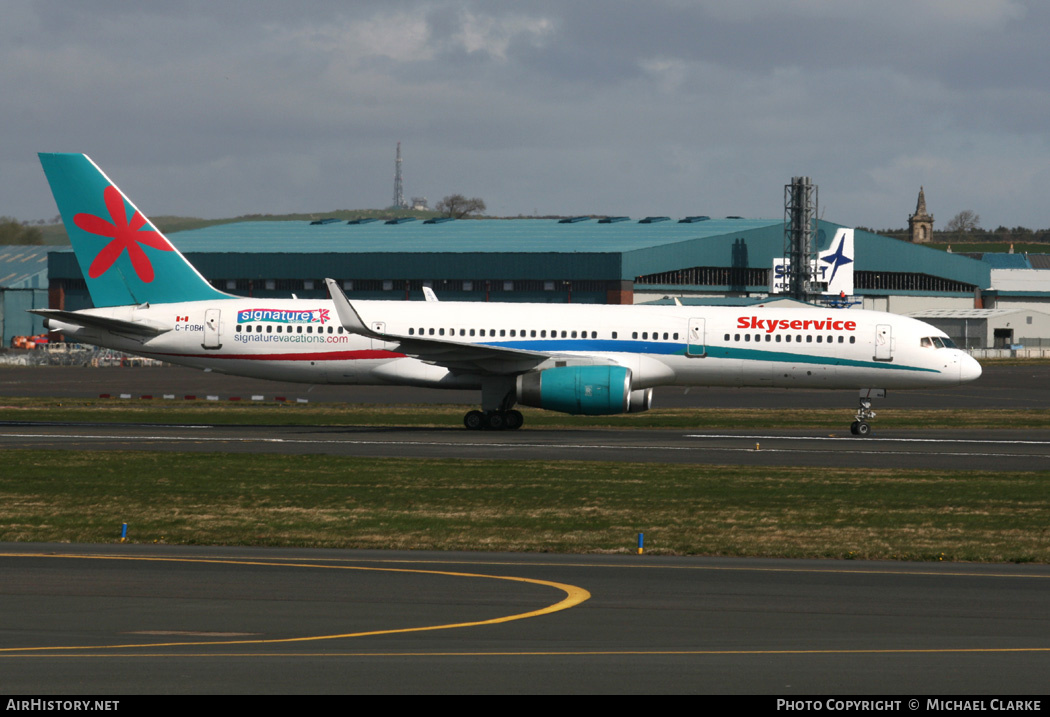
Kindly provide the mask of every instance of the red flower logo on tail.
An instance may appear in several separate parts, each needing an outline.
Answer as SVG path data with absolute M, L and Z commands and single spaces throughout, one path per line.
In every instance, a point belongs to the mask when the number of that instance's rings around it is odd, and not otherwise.
M 123 198 L 118 190 L 111 185 L 104 190 L 104 201 L 113 223 L 94 215 L 83 213 L 75 215 L 74 222 L 79 228 L 89 233 L 112 238 L 112 241 L 102 248 L 89 267 L 89 278 L 96 278 L 107 272 L 126 249 L 136 274 L 140 280 L 146 283 L 152 282 L 154 278 L 154 270 L 140 243 L 162 251 L 175 251 L 162 235 L 154 231 L 138 231 L 147 221 L 140 212 L 136 211 L 129 224 Z

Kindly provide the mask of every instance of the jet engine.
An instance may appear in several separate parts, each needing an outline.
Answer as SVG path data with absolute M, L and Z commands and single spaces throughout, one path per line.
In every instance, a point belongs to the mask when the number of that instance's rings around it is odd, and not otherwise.
M 572 366 L 554 368 L 518 375 L 516 382 L 517 400 L 519 404 L 577 415 L 603 415 L 625 413 L 635 410 L 647 410 L 651 397 L 651 389 L 631 391 L 632 374 L 630 370 L 620 366 Z M 644 408 L 634 408 L 631 400 L 636 398 Z

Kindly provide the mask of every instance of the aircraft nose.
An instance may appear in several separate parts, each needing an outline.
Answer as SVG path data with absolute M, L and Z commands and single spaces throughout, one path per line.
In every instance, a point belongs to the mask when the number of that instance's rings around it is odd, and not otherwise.
M 968 354 L 963 353 L 960 362 L 960 381 L 963 383 L 975 380 L 982 375 L 982 368 L 978 361 Z

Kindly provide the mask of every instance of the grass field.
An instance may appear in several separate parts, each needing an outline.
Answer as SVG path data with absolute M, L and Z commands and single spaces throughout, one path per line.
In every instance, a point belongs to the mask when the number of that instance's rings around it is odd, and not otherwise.
M 1039 562 L 1050 562 L 1050 494 L 1045 473 L 1005 473 L 769 468 L 578 462 L 373 459 L 337 457 L 127 452 L 57 452 L 5 450 L 6 469 L 0 479 L 0 541 L 116 542 L 122 523 L 127 521 L 132 542 L 361 548 L 575 552 L 633 552 L 637 533 L 645 533 L 649 553 L 741 556 Z
M 1050 562 L 1050 470 L 1030 473 L 693 466 L 605 462 L 372 459 L 328 456 L 7 450 L 0 476 L 0 541 L 117 542 L 121 523 L 129 523 L 131 542 L 368 548 L 633 553 L 638 532 L 646 533 L 647 552 L 661 554 L 922 560 Z M 2 420 L 279 425 L 458 425 L 463 412 L 460 406 L 367 406 L 123 400 L 2 399 Z M 589 419 L 529 410 L 526 426 L 578 428 L 613 425 L 640 429 L 792 427 L 842 430 L 848 411 L 680 410 Z M 899 410 L 880 414 L 880 427 L 980 426 L 1048 428 L 1050 411 L 947 411 Z

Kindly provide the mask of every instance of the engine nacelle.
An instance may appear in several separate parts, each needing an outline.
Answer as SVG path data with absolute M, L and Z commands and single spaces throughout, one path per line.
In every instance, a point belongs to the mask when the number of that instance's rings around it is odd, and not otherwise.
M 647 411 L 651 408 L 653 395 L 653 388 L 647 388 L 645 389 L 639 389 L 631 391 L 629 401 L 629 413 L 638 413 Z
M 553 368 L 519 375 L 516 380 L 517 392 L 517 402 L 524 405 L 577 415 L 606 415 L 629 412 L 631 405 L 631 370 L 620 366 L 574 366 Z

